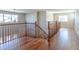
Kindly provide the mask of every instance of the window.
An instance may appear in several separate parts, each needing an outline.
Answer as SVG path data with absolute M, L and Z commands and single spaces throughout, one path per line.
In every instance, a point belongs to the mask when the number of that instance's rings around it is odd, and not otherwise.
M 3 23 L 3 14 L 0 14 L 0 23 Z
M 12 15 L 12 22 L 17 22 L 18 20 L 18 16 L 16 15 Z
M 11 15 L 5 14 L 4 15 L 4 23 L 7 22 L 11 22 Z
M 18 15 L 5 14 L 0 14 L 0 23 L 7 23 L 18 22 Z
M 63 22 L 67 22 L 68 20 L 68 16 L 64 15 L 63 16 L 59 16 L 59 21 Z

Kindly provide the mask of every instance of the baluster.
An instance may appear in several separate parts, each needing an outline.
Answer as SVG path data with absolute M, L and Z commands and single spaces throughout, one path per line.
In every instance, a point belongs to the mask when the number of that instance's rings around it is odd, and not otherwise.
M 2 27 L 2 42 L 4 45 L 4 24 Z
M 9 30 L 8 24 L 7 26 L 6 24 L 7 30 L 5 29 L 8 33 L 6 36 L 5 42 L 7 42 L 6 46 L 7 46 L 8 49 L 8 40 L 9 36 L 8 38 L 9 34 Z
M 29 29 L 30 31 L 29 27 L 29 23 L 28 26 L 28 36 L 30 36 Z
M 5 42 L 5 24 L 4 26 L 4 44 Z
M 10 41 L 12 39 L 11 34 L 11 23 L 9 26 L 9 37 L 8 41 Z
M 7 43 L 6 47 L 7 46 L 8 49 L 8 42 L 7 42 L 9 38 L 8 35 L 9 37 L 9 27 L 10 26 L 6 25 L 7 26 L 7 30 L 6 30 L 8 33 L 5 40 Z
M 19 39 L 20 35 L 20 30 L 19 32 L 20 28 L 19 29 L 20 25 L 21 24 L 16 24 L 15 26 L 17 27 L 14 29 L 18 30 L 17 33 L 18 36 L 16 38 L 16 45 L 19 47 L 17 48 L 21 47 L 20 42 L 20 37 Z
M 2 38 L 2 29 L 0 25 L 0 35 L 1 33 L 0 38 L 0 50 L 1 48 L 1 44 L 2 40 L 1 36 Z
M 2 43 L 2 26 L 0 26 L 0 35 L 1 33 L 0 38 L 0 46 Z
M 25 22 L 25 36 L 27 36 L 27 26 Z
M 17 28 L 17 24 L 13 24 L 12 26 L 12 30 L 13 40 L 13 48 L 15 49 L 17 44 L 16 43 L 17 37 L 16 39 L 17 30 L 16 32 Z
M 8 44 L 6 45 L 8 49 L 9 47 L 9 25 L 5 25 L 5 42 Z M 7 32 L 8 32 L 8 33 L 7 34 Z
M 9 41 L 11 41 L 12 40 L 11 33 L 11 23 L 9 26 Z M 11 42 L 9 42 L 9 43 L 10 43 Z M 9 45 L 10 47 L 10 44 Z
M 13 45 L 12 46 L 14 47 L 14 31 L 15 33 L 14 29 L 14 25 L 11 25 L 11 31 L 12 41 L 13 39 L 12 43 Z
M 22 39 L 18 38 L 19 36 L 20 38 L 20 24 L 16 24 L 18 25 L 15 27 L 17 27 L 16 30 L 18 30 L 17 33 L 18 36 L 17 39 L 20 39 L 18 45 L 19 43 L 19 48 L 21 48 L 20 40 Z
M 35 24 L 35 39 L 37 37 L 36 28 L 36 21 Z
M 17 24 L 14 24 L 12 28 L 13 30 L 12 34 L 13 36 L 13 43 L 14 49 L 16 47 L 16 43 L 17 37 L 16 39 L 17 30 L 16 32 L 17 28 Z

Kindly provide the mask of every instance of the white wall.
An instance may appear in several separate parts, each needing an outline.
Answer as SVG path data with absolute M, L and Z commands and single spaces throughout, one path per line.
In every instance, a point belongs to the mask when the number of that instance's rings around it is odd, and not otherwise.
M 35 21 L 38 21 L 37 19 L 40 19 L 39 20 L 39 25 L 47 34 L 48 32 L 48 23 L 46 19 L 46 11 L 40 11 L 39 14 L 38 18 L 37 17 L 37 13 L 36 12 L 34 13 L 30 13 L 26 14 L 26 22 L 29 23 L 35 23 Z
M 37 13 L 36 12 L 34 13 L 30 13 L 26 14 L 26 18 L 25 16 L 26 19 L 26 22 L 29 23 L 35 23 L 36 20 L 37 22 Z
M 37 16 L 38 14 L 37 13 L 28 13 L 28 14 L 26 14 L 26 21 L 27 23 L 34 23 L 35 21 L 38 21 L 39 23 L 39 26 L 48 34 L 48 21 L 53 21 L 53 13 L 52 12 L 47 12 L 47 11 L 39 11 L 39 16 Z M 38 18 L 37 17 L 38 17 Z M 39 20 L 38 20 L 39 19 Z
M 24 22 L 26 22 L 25 18 L 25 14 L 18 14 L 18 22 L 26 23 Z
M 49 11 L 47 11 L 46 14 L 46 20 L 49 21 L 53 21 L 54 19 L 53 13 Z
M 39 24 L 42 29 L 48 34 L 48 21 L 46 19 L 46 11 L 43 11 L 39 12 Z
M 79 10 L 76 10 L 75 19 L 75 29 L 78 35 L 79 35 Z
M 36 12 L 34 13 L 27 13 L 25 17 L 26 21 L 26 23 L 35 23 L 37 20 L 37 13 Z M 27 29 L 27 34 L 31 36 L 35 36 L 35 24 L 29 24 L 25 25 L 27 26 L 26 31 Z M 29 31 L 28 32 L 28 30 L 29 30 Z

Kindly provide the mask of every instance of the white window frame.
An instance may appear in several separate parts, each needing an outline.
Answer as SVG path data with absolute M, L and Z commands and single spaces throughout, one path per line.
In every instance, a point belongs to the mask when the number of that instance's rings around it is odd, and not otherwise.
M 0 23 L 17 23 L 18 21 L 18 15 L 16 14 L 6 14 L 0 13 L 1 16 L 2 14 L 2 20 L 0 20 Z M 13 22 L 12 18 L 13 20 L 13 16 L 15 16 L 14 20 L 15 19 Z M 10 15 L 10 19 L 8 21 L 8 19 Z M 6 18 L 5 19 L 5 17 L 6 17 Z
M 66 15 L 63 15 L 59 16 L 59 21 L 62 22 L 67 22 L 68 20 L 68 16 Z
M 3 15 L 4 14 L 0 13 L 0 18 L 2 14 L 2 19 L 0 19 L 0 23 L 3 23 Z

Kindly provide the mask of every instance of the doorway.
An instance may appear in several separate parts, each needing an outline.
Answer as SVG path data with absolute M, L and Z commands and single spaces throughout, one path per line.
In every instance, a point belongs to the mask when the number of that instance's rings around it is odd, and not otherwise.
M 54 14 L 54 19 L 60 22 L 60 26 L 61 28 L 65 28 L 74 29 L 75 19 L 75 13 L 73 12 L 69 12 L 71 13 L 58 13 Z

